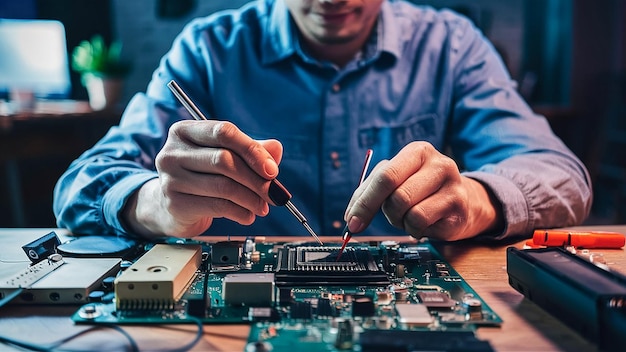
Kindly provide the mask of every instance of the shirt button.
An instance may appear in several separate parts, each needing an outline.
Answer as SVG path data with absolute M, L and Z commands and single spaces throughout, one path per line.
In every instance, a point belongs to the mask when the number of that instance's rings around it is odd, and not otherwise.
M 332 87 L 332 91 L 335 92 L 335 93 L 340 91 L 341 87 L 338 83 L 334 83 Z
M 332 164 L 333 168 L 338 169 L 341 167 L 341 163 L 339 159 L 339 153 L 334 151 L 330 153 L 330 157 L 332 161 Z
M 338 220 L 334 220 L 332 224 L 333 228 L 338 229 L 339 229 L 343 226 L 343 222 Z

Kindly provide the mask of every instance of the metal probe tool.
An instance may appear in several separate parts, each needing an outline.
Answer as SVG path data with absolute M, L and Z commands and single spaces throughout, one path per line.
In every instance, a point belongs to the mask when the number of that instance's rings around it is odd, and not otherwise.
M 347 244 L 350 240 L 353 234 L 349 230 L 347 222 L 342 233 L 342 240 L 343 242 L 336 259 L 337 262 L 343 253 Z M 373 151 L 372 149 L 367 149 L 366 155 L 361 173 L 359 182 L 357 188 L 363 183 L 372 157 Z
M 278 206 L 285 206 L 319 244 L 322 245 L 324 244 L 310 226 L 306 218 L 296 207 L 291 201 L 292 196 L 288 191 L 277 179 L 273 179 L 270 184 L 268 195 L 271 200 Z M 175 81 L 171 80 L 167 85 L 181 103 L 196 120 L 208 120 L 200 110 L 189 97 Z

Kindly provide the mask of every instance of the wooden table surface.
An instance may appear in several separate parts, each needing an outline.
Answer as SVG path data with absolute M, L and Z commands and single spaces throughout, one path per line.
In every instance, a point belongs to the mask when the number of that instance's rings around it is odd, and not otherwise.
M 478 338 L 488 340 L 496 351 L 594 351 L 595 347 L 559 321 L 528 300 L 509 286 L 506 268 L 506 247 L 511 246 L 522 248 L 523 242 L 505 243 L 494 246 L 470 242 L 452 243 L 440 243 L 435 246 L 448 262 L 503 320 L 502 327 L 483 327 L 478 329 Z M 89 328 L 89 326 L 75 325 L 69 317 L 77 310 L 76 306 L 16 306 L 0 307 L 0 336 L 24 340 L 38 344 L 50 343 Z M 192 341 L 198 329 L 192 325 L 164 325 L 160 326 L 122 326 L 123 330 L 135 340 L 140 350 L 163 350 L 176 349 Z M 245 351 L 249 328 L 245 325 L 205 325 L 202 339 L 194 346 L 193 351 Z M 118 331 L 108 328 L 99 328 L 65 344 L 62 348 L 86 350 L 128 350 L 128 340 Z M 0 243 L 3 250 L 0 254 L 0 277 L 4 274 L 2 268 L 24 257 L 24 253 L 10 254 L 15 248 L 21 250 L 22 245 L 45 234 L 49 229 L 0 229 Z M 611 270 L 626 274 L 626 258 L 624 249 L 593 251 L 604 255 Z M 608 226 L 578 227 L 574 229 L 591 229 L 626 233 L 626 226 Z M 60 236 L 67 234 L 64 230 L 55 229 Z M 267 237 L 273 241 L 281 241 L 285 238 Z M 10 349 L 7 345 L 0 344 L 0 350 Z

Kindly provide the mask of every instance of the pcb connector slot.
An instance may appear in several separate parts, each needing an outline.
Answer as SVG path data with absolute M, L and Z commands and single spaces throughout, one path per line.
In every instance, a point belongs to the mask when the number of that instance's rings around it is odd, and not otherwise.
M 179 245 L 157 244 L 123 272 L 115 281 L 116 307 L 121 310 L 166 309 L 172 309 L 175 303 L 180 299 L 195 276 L 197 271 L 201 264 L 202 252 L 200 245 Z

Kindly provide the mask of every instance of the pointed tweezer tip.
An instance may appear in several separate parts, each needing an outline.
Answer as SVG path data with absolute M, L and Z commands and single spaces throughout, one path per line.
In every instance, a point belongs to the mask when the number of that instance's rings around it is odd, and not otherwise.
M 317 235 L 313 230 L 308 224 L 307 222 L 303 222 L 302 224 L 311 235 L 320 245 L 324 245 L 323 243 Z

